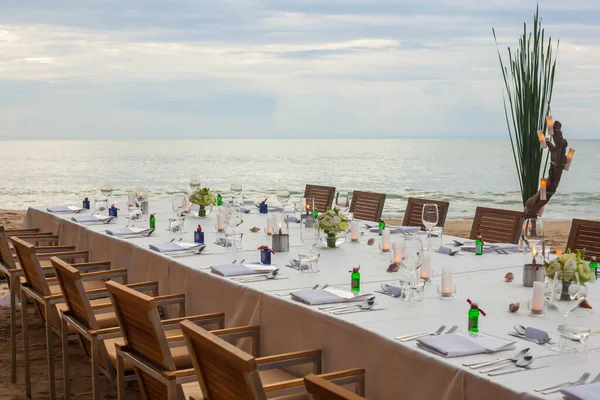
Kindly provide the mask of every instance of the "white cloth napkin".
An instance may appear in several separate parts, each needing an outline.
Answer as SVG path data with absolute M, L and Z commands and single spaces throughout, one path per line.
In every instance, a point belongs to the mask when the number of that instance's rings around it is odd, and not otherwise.
M 383 283 L 381 286 L 382 290 L 394 297 L 398 297 L 400 296 L 402 292 L 402 288 L 401 287 L 390 284 Z
M 174 242 L 166 242 L 168 243 L 152 244 L 149 246 L 152 250 L 163 253 L 175 252 L 180 251 L 187 251 L 196 250 L 201 247 L 203 248 L 206 245 L 198 243 Z
M 79 212 L 84 209 L 83 208 L 74 206 L 53 206 L 47 208 L 47 211 L 53 213 L 75 213 Z
M 385 230 L 390 230 L 390 234 L 407 233 L 415 233 L 419 232 L 421 228 L 420 227 L 408 226 L 386 226 Z M 379 228 L 377 227 L 368 228 L 370 232 L 378 232 Z
M 356 293 L 331 287 L 319 290 L 301 290 L 290 293 L 292 298 L 293 299 L 309 305 L 316 305 L 336 303 L 354 302 L 366 300 L 372 294 L 368 293 Z
M 489 353 L 511 349 L 515 348 L 514 344 L 515 342 L 500 338 L 481 334 L 474 336 L 465 336 L 458 334 L 449 334 L 447 335 L 436 335 L 426 336 L 417 340 L 419 346 L 429 351 L 448 358 L 465 356 L 484 353 Z
M 110 216 L 94 215 L 78 215 L 80 216 L 76 216 L 72 217 L 72 220 L 79 223 L 86 223 L 103 222 L 107 222 L 113 219 L 115 217 Z
M 592 384 L 570 387 L 560 390 L 565 396 L 564 398 L 567 400 L 600 400 L 600 383 L 595 383 L 597 384 Z
M 226 277 L 235 276 L 239 276 L 257 274 L 262 274 L 269 273 L 279 268 L 273 265 L 257 264 L 225 264 L 223 265 L 216 265 L 210 267 L 212 272 L 219 275 Z
M 148 232 L 153 229 L 143 228 L 137 228 L 133 227 L 131 228 L 118 228 L 108 229 L 107 228 L 106 233 L 113 236 L 121 236 L 134 235 L 143 234 Z

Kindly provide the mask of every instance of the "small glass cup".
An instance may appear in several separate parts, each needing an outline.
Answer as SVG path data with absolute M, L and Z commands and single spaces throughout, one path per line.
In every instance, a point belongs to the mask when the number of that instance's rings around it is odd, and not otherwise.
M 567 324 L 562 324 L 558 326 L 557 331 L 559 335 L 559 345 L 551 347 L 551 350 L 563 353 L 585 353 L 587 350 L 587 341 L 591 332 L 591 329 L 586 327 L 578 326 Z
M 176 234 L 184 234 L 185 232 L 184 226 L 185 218 L 181 217 L 177 217 L 175 218 L 169 218 L 169 226 L 168 230 L 173 233 Z
M 106 199 L 95 199 L 94 202 L 95 210 L 95 214 L 101 214 L 106 213 L 108 216 L 108 200 Z
M 401 299 L 408 302 L 419 302 L 423 301 L 425 285 L 425 282 L 422 280 L 409 277 L 408 278 L 400 280 L 400 286 L 402 290 Z
M 431 250 L 435 251 L 439 251 L 439 248 L 443 246 L 443 227 L 439 227 L 435 226 L 437 227 L 432 228 L 431 233 L 430 244 Z
M 137 221 L 141 220 L 142 212 L 140 207 L 133 205 L 128 207 L 129 217 L 130 220 L 133 221 Z
M 243 233 L 235 233 L 231 232 L 233 233 L 225 233 L 224 235 L 224 239 L 226 244 L 225 248 L 228 250 L 233 251 L 238 251 L 243 249 L 243 244 L 242 240 L 243 236 Z
M 302 253 L 298 255 L 299 267 L 299 271 L 305 273 L 314 273 L 319 272 L 319 262 L 320 254 L 312 253 Z

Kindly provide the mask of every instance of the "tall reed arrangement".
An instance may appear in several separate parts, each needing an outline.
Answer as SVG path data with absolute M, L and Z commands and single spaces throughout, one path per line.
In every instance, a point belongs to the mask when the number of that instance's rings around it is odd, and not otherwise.
M 556 57 L 553 53 L 558 51 L 558 41 L 554 50 L 550 36 L 545 42 L 545 32 L 542 28 L 538 5 L 534 18 L 532 31 L 528 32 L 524 22 L 523 33 L 519 40 L 518 46 L 514 51 L 508 46 L 508 61 L 504 61 L 498 48 L 498 55 L 503 76 L 505 89 L 503 95 L 505 116 L 521 190 L 523 204 L 538 191 L 543 154 L 537 134 L 537 130 L 546 128 L 545 117 L 550 114 L 550 104 L 553 90 L 556 62 Z M 548 163 L 548 154 L 546 154 L 543 175 Z M 493 36 L 498 47 L 498 43 L 495 31 L 492 27 Z

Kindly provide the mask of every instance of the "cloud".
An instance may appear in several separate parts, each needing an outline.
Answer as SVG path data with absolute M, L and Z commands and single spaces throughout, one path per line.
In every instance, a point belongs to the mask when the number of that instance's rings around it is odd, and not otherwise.
M 395 1 L 340 0 L 328 1 L 235 0 L 218 2 L 178 1 L 59 1 L 51 3 L 35 0 L 26 7 L 16 2 L 0 5 L 0 132 L 0 138 L 71 138 L 83 136 L 98 138 L 225 137 L 312 136 L 316 137 L 489 136 L 505 135 L 501 77 L 491 27 L 496 27 L 501 51 L 515 45 L 524 21 L 530 22 L 536 5 L 533 1 Z M 548 34 L 561 39 L 553 112 L 580 137 L 600 137 L 593 128 L 600 86 L 596 78 L 600 58 L 600 29 L 594 23 L 600 15 L 593 0 L 579 0 L 574 4 L 550 0 L 540 7 Z

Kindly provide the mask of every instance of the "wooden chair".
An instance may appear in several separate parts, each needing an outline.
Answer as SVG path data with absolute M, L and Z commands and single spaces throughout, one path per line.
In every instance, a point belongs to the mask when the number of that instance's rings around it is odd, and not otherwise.
M 335 194 L 335 187 L 314 185 L 306 184 L 304 196 L 309 204 L 313 204 L 314 200 L 314 207 L 320 212 L 325 212 L 332 205 Z
M 482 233 L 483 242 L 498 243 L 519 243 L 522 227 L 524 220 L 523 212 L 517 211 L 480 207 L 477 207 L 469 239 L 476 239 L 478 231 Z
M 403 226 L 418 226 L 425 231 L 425 227 L 422 221 L 422 212 L 424 204 L 437 204 L 438 208 L 438 224 L 435 226 L 444 227 L 449 207 L 449 202 L 434 200 L 415 198 L 408 198 L 408 201 L 403 221 Z
M 313 374 L 304 377 L 304 382 L 306 389 L 312 396 L 314 400 L 365 400 L 365 398 L 349 391 L 323 378 Z
M 78 270 L 62 260 L 52 257 L 52 262 L 68 308 L 62 312 L 61 317 L 62 324 L 61 328 L 63 349 L 63 368 L 65 387 L 65 400 L 70 399 L 69 373 L 68 338 L 70 332 L 75 332 L 79 338 L 85 355 L 91 359 L 92 373 L 92 392 L 94 400 L 101 398 L 100 391 L 101 387 L 98 382 L 100 372 L 112 381 L 116 379 L 116 344 L 124 344 L 117 317 L 111 308 L 106 308 L 104 304 L 99 307 L 92 305 L 91 299 L 107 298 L 109 294 L 106 288 L 86 291 L 83 280 L 84 275 Z M 179 309 L 179 319 L 161 321 L 163 330 L 167 331 L 167 337 L 181 334 L 179 323 L 185 315 L 185 294 L 158 296 L 158 282 L 141 282 L 124 286 L 134 290 L 145 293 L 150 292 L 154 301 L 158 307 L 163 307 L 177 304 Z M 134 371 L 130 365 L 125 365 L 125 379 L 135 379 Z M 219 324 L 224 324 L 224 316 Z
M 72 246 L 54 246 L 58 241 L 58 236 L 46 233 L 32 232 L 29 230 L 5 230 L 3 226 L 0 226 L 0 272 L 5 276 L 9 288 L 10 316 L 11 370 L 11 383 L 16 383 L 17 374 L 16 363 L 16 355 L 17 351 L 16 340 L 16 308 L 17 300 L 20 296 L 19 285 L 20 280 L 23 276 L 23 272 L 16 257 L 12 250 L 12 245 L 8 238 L 9 234 L 36 245 L 36 253 L 63 252 L 69 252 L 76 249 Z M 47 256 L 40 255 L 41 265 L 45 273 L 52 273 L 52 269 L 47 261 Z M 40 246 L 40 244 L 48 245 L 52 246 Z
M 577 250 L 586 250 L 586 259 L 590 259 L 593 255 L 600 259 L 600 221 L 596 221 L 577 219 L 573 219 L 567 245 L 566 247 L 573 252 Z
M 31 398 L 31 387 L 27 325 L 27 311 L 29 300 L 33 302 L 45 325 L 45 331 L 50 392 L 49 393 L 50 399 L 56 399 L 54 373 L 53 334 L 60 335 L 60 326 L 59 311 L 65 310 L 65 306 L 62 294 L 56 278 L 47 278 L 42 267 L 34 246 L 27 242 L 16 237 L 11 237 L 25 278 L 20 284 L 20 289 L 22 309 L 21 311 L 22 321 L 26 392 L 28 398 Z M 87 262 L 73 265 L 74 268 L 87 272 L 84 277 L 87 289 L 96 289 L 104 286 L 104 280 L 115 278 L 126 279 L 127 269 L 115 269 L 108 271 L 111 263 L 105 262 Z M 88 252 L 73 251 L 53 254 L 48 252 L 45 256 L 57 256 L 71 261 L 80 257 L 89 258 Z
M 124 344 L 115 343 L 118 395 L 118 399 L 124 400 L 124 387 L 125 371 L 128 367 L 134 371 L 141 389 L 144 399 L 155 400 L 183 398 L 183 392 L 182 385 L 195 380 L 190 358 L 181 335 L 167 338 L 164 329 L 182 321 L 188 319 L 199 325 L 218 325 L 221 329 L 224 324 L 224 313 L 214 313 L 173 319 L 161 322 L 158 310 L 159 298 L 153 298 L 137 291 L 115 282 L 107 282 L 107 287 L 123 336 Z
M 304 383 L 303 378 L 298 378 L 269 384 L 265 384 L 258 371 L 312 362 L 315 373 L 320 373 L 321 365 L 321 350 L 303 351 L 257 358 L 243 351 L 224 340 L 219 332 L 208 332 L 185 320 L 181 326 L 194 366 L 204 399 L 215 400 L 266 400 L 267 396 L 273 397 L 277 394 L 280 400 L 288 397 L 280 397 L 303 389 Z M 320 375 L 325 379 L 342 384 L 356 383 L 359 392 L 364 393 L 364 369 L 354 369 Z
M 356 189 L 352 194 L 352 202 L 350 205 L 350 211 L 355 219 L 361 219 L 364 221 L 379 221 L 383 212 L 383 206 L 385 203 L 385 199 L 386 195 L 382 193 L 362 192 Z

